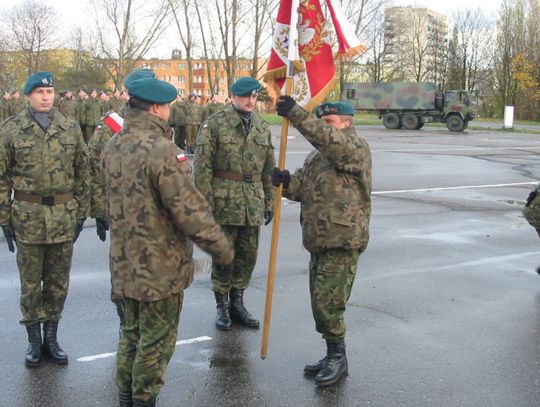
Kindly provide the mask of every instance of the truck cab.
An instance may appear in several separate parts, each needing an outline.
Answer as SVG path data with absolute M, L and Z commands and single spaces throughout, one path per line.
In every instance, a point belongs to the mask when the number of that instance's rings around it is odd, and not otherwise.
M 445 91 L 444 100 L 443 113 L 448 129 L 452 131 L 461 131 L 467 128 L 468 122 L 476 117 L 474 99 L 472 93 L 468 91 L 458 90 Z

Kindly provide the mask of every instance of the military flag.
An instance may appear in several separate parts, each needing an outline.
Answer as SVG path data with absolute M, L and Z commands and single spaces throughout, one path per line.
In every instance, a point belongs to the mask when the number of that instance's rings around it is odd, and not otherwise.
M 264 80 L 275 89 L 278 94 L 283 94 L 286 75 L 286 68 L 287 60 L 294 60 L 294 70 L 292 95 L 299 104 L 310 110 L 323 100 L 333 88 L 335 79 L 334 54 L 332 48 L 333 35 L 335 35 L 339 47 L 335 57 L 346 57 L 363 52 L 366 48 L 360 44 L 352 27 L 345 17 L 337 1 L 333 0 L 325 0 L 332 17 L 332 24 L 326 21 L 319 0 L 282 0 L 279 7 L 273 39 L 271 54 Z

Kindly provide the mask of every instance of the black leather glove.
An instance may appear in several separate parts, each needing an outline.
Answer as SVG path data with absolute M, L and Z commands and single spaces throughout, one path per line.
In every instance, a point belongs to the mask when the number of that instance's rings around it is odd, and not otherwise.
M 12 225 L 1 225 L 3 233 L 5 237 L 7 245 L 10 252 L 14 252 L 15 250 L 14 241 L 16 241 L 15 235 L 11 226 Z
M 224 279 L 229 279 L 231 276 L 234 269 L 234 262 L 228 265 L 216 265 L 216 271 L 219 276 Z
M 101 241 L 105 241 L 106 239 L 106 231 L 109 230 L 109 226 L 106 220 L 102 218 L 97 218 L 95 219 L 96 225 L 96 231 L 98 236 Z
M 279 170 L 279 168 L 275 167 L 274 167 L 272 171 L 271 178 L 271 182 L 273 186 L 277 187 L 281 184 L 283 184 L 284 189 L 287 189 L 289 185 L 291 177 L 289 171 L 285 169 L 286 170 Z
M 273 211 L 265 211 L 264 214 L 265 221 L 264 225 L 266 226 L 267 225 L 272 221 L 273 217 Z
M 287 117 L 290 112 L 296 104 L 296 102 L 291 96 L 285 95 L 281 95 L 283 96 L 280 96 L 276 104 L 276 111 L 278 115 L 283 117 Z
M 75 227 L 74 239 L 73 242 L 75 243 L 79 236 L 83 228 L 84 223 L 85 219 L 77 219 Z

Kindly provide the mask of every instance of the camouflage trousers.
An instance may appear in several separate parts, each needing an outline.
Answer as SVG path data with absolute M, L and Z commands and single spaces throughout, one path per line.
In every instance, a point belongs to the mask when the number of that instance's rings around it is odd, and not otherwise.
M 89 141 L 95 132 L 96 126 L 86 125 L 85 127 L 85 131 L 83 134 L 84 140 L 87 145 Z
M 176 126 L 175 124 L 174 129 L 174 142 L 179 148 L 184 149 L 186 144 L 186 130 L 185 126 Z
M 196 144 L 196 139 L 198 131 L 198 125 L 185 125 L 185 142 L 186 146 L 188 146 L 194 149 Z
M 211 278 L 214 292 L 227 293 L 233 287 L 239 289 L 243 289 L 248 288 L 257 259 L 259 236 L 259 226 L 239 226 L 221 225 L 222 229 L 227 236 L 234 244 L 235 253 L 234 266 L 234 270 L 229 279 L 225 279 L 218 275 L 214 263 L 212 266 Z
M 143 401 L 155 400 L 164 383 L 163 378 L 170 359 L 174 352 L 177 335 L 179 318 L 182 306 L 183 296 L 183 291 L 158 301 L 142 302 L 129 298 L 123 298 L 122 302 L 125 318 L 122 337 L 118 344 L 116 381 L 120 392 L 131 392 L 135 399 Z
M 320 253 L 312 253 L 309 264 L 311 305 L 317 332 L 321 333 L 324 339 L 333 340 L 344 338 L 345 334 L 344 312 L 350 295 L 356 273 L 359 255 L 359 251 L 343 250 L 331 250 Z
M 58 321 L 61 317 L 68 291 L 70 270 L 73 250 L 73 241 L 63 243 L 47 245 L 36 245 L 17 242 L 17 263 L 19 271 L 21 286 L 20 306 L 23 318 L 20 322 L 25 325 L 46 321 Z

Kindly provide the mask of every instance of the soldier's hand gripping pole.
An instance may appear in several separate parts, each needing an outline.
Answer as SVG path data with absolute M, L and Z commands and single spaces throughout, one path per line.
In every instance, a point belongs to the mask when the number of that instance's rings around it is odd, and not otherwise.
M 269 262 L 267 281 L 266 300 L 263 327 L 261 350 L 261 358 L 265 359 L 267 354 L 271 314 L 273 289 L 274 285 L 277 254 L 277 247 L 279 234 L 279 230 L 281 210 L 281 200 L 283 185 L 282 183 L 275 191 L 274 214 Z M 282 171 L 285 167 L 285 163 L 288 129 L 289 123 L 288 119 L 284 118 L 282 124 L 278 168 Z M 289 96 L 292 92 L 292 86 L 293 82 L 292 78 L 293 62 L 288 60 L 287 75 L 285 86 L 285 94 Z

